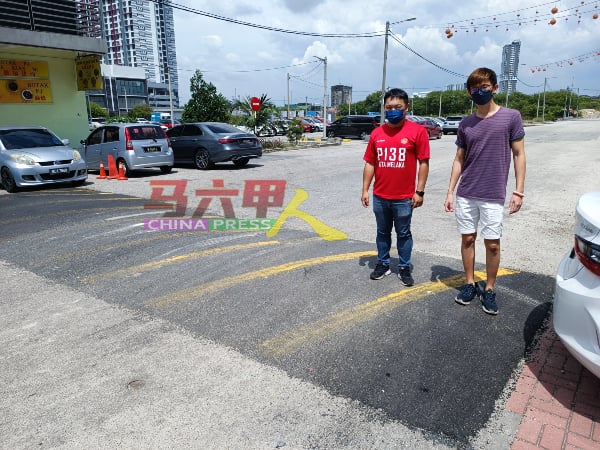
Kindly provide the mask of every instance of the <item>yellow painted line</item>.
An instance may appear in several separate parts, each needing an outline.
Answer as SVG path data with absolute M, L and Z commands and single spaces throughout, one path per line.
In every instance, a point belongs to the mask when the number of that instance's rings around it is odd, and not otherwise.
M 173 303 L 187 301 L 191 300 L 216 291 L 225 289 L 232 286 L 257 279 L 272 276 L 302 268 L 326 263 L 343 261 L 368 256 L 376 256 L 376 252 L 370 251 L 363 251 L 361 252 L 354 252 L 307 259 L 288 263 L 277 266 L 270 267 L 257 271 L 246 273 L 183 290 L 155 299 L 147 301 L 144 305 L 154 307 L 163 307 Z
M 258 346 L 271 356 L 283 355 L 294 351 L 305 345 L 323 340 L 335 334 L 352 328 L 359 324 L 386 313 L 401 305 L 410 303 L 416 300 L 462 286 L 464 282 L 464 275 L 460 274 L 444 279 L 417 285 L 376 299 L 366 303 L 352 307 L 330 316 L 305 325 L 273 338 L 264 341 Z M 518 271 L 507 269 L 500 269 L 497 276 L 504 276 L 519 273 Z M 481 270 L 475 273 L 477 279 L 485 279 L 487 274 Z
M 106 273 L 83 278 L 82 281 L 86 283 L 94 283 L 101 279 L 111 278 L 150 270 L 162 267 L 171 264 L 180 262 L 194 258 L 199 258 L 227 252 L 281 244 L 277 241 L 265 241 L 261 242 L 235 245 L 204 250 L 171 257 L 159 260 Z

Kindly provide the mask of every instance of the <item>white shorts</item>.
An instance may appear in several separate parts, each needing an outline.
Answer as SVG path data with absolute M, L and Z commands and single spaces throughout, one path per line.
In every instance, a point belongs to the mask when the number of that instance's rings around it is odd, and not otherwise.
M 500 203 L 469 199 L 457 196 L 455 204 L 455 215 L 457 223 L 457 229 L 460 234 L 472 234 L 477 232 L 479 225 L 481 228 L 481 236 L 485 239 L 500 239 L 502 235 L 502 226 L 504 205 Z

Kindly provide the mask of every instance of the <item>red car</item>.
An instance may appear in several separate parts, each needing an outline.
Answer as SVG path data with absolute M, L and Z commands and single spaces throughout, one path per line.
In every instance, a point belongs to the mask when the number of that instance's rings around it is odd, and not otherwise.
M 407 116 L 408 119 L 416 123 L 425 127 L 428 133 L 429 139 L 435 138 L 436 139 L 440 139 L 443 133 L 442 129 L 437 122 L 430 118 L 426 117 Z

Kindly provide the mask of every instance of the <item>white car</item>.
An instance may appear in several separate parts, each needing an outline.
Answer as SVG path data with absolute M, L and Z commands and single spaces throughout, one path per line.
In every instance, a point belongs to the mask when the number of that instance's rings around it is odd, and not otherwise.
M 576 207 L 576 219 L 574 231 L 574 248 L 562 258 L 557 271 L 553 312 L 553 323 L 555 331 L 569 352 L 586 368 L 600 379 L 600 192 L 590 192 L 581 196 Z

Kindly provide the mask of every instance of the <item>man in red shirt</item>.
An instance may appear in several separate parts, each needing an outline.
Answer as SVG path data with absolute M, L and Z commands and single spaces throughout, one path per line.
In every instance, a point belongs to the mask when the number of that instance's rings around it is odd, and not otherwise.
M 408 94 L 402 89 L 391 89 L 384 95 L 384 104 L 386 123 L 372 131 L 364 156 L 365 164 L 363 174 L 362 204 L 365 208 L 369 206 L 369 188 L 374 177 L 373 194 L 373 208 L 377 225 L 376 243 L 378 252 L 378 262 L 375 269 L 369 277 L 375 281 L 391 273 L 390 268 L 391 230 L 395 228 L 397 239 L 397 248 L 399 257 L 398 268 L 398 276 L 404 285 L 411 286 L 415 283 L 410 270 L 413 241 L 410 227 L 413 209 L 422 205 L 429 168 L 430 149 L 428 133 L 424 127 L 406 119 L 406 113 L 409 107 Z

